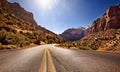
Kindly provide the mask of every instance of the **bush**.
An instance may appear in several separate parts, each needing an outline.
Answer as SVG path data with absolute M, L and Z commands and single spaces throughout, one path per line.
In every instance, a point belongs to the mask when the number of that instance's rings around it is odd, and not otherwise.
M 7 21 L 6 24 L 9 25 L 13 25 L 13 22 L 11 21 Z
M 6 31 L 5 30 L 1 30 L 0 33 L 0 43 L 4 44 L 6 36 Z
M 79 49 L 84 50 L 91 50 L 93 49 L 87 46 L 79 46 Z
M 17 30 L 14 29 L 8 26 L 0 26 L 0 30 L 7 30 L 5 31 L 10 32 L 17 33 Z
M 73 43 L 68 43 L 70 42 L 67 43 L 63 43 L 58 46 L 66 47 L 70 48 L 71 47 L 75 47 Z
M 4 47 L 0 42 L 0 50 L 4 49 Z

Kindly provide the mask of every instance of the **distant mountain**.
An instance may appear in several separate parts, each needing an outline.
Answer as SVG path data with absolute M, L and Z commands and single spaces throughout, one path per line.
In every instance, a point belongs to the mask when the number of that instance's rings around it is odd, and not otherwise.
M 83 36 L 84 37 L 85 34 L 84 33 L 85 28 L 83 27 L 76 27 L 78 28 L 73 28 L 65 30 L 62 34 L 59 35 L 65 39 L 72 41 L 80 40 Z
M 1 45 L 6 46 L 6 45 L 10 45 L 21 46 L 19 47 L 33 44 L 45 44 L 58 43 L 65 42 L 65 40 L 59 36 L 48 30 L 40 26 L 38 26 L 33 17 L 33 14 L 29 12 L 24 10 L 24 8 L 23 8 L 17 3 L 10 3 L 6 0 L 0 0 L 0 44 L 0 48 L 2 47 Z
M 99 18 L 93 22 L 91 26 L 86 29 L 86 31 L 87 35 L 82 38 L 81 40 L 77 41 L 78 44 L 84 46 L 88 46 L 95 50 L 111 51 L 119 51 L 120 53 L 120 5 L 116 5 L 118 6 L 112 6 L 108 9 L 107 10 L 104 15 L 100 18 Z

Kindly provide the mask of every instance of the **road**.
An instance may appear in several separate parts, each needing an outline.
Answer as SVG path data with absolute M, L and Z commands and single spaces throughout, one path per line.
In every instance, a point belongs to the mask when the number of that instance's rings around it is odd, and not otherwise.
M 53 46 L 55 45 L 49 44 L 51 45 L 43 45 L 30 48 L 23 49 L 19 50 L 14 50 L 0 51 L 0 72 L 120 72 L 120 54 L 110 53 L 106 53 L 94 51 L 90 51 L 76 50 L 67 49 L 58 47 Z
M 36 46 L 38 47 L 24 49 L 20 50 L 8 51 L 0 51 L 0 72 L 38 72 L 40 65 L 40 63 L 41 61 L 44 48 L 43 47 L 45 46 L 40 47 L 42 46 Z

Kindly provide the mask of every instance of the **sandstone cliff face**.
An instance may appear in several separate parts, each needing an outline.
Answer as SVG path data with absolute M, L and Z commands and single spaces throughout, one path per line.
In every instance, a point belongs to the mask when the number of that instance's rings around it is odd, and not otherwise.
M 120 28 L 120 5 L 116 6 L 113 6 L 109 8 L 101 18 L 99 18 L 93 22 L 91 26 L 87 29 L 88 33 L 92 33 L 104 30 L 111 29 L 116 29 Z
M 35 25 L 36 27 L 37 24 L 34 19 L 33 16 L 33 14 L 24 10 L 24 8 L 22 8 L 19 4 L 15 2 L 16 3 L 10 3 L 6 1 L 8 0 L 0 0 L 0 7 L 4 7 L 8 12 L 13 14 L 25 22 L 26 22 L 31 25 Z
M 84 37 L 85 34 L 84 33 L 85 28 L 81 27 L 82 28 L 74 28 L 68 29 L 61 34 L 59 35 L 65 39 L 72 41 L 75 41 L 81 39 L 83 37 Z
M 77 44 L 84 46 L 88 46 L 92 48 L 94 50 L 107 51 L 111 51 L 120 52 L 120 5 L 116 5 L 118 6 L 113 6 L 109 8 L 101 18 L 99 18 L 93 22 L 91 26 L 86 30 L 84 31 L 88 34 L 76 43 L 79 43 Z

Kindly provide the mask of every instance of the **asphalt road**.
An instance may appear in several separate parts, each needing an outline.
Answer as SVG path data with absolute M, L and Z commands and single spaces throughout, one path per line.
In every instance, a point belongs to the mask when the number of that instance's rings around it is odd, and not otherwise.
M 52 72 L 52 69 L 51 70 L 47 70 L 51 68 L 53 68 L 54 72 L 120 72 L 120 54 L 111 53 L 107 53 L 92 51 L 91 51 L 73 50 L 61 48 L 60 47 L 56 47 L 53 45 L 41 45 L 43 46 L 39 46 L 31 48 L 24 49 L 11 51 L 0 51 L 0 72 L 40 72 L 40 71 L 41 68 L 45 68 L 46 70 L 44 72 L 48 72 Z M 45 62 L 47 63 L 42 63 Z M 41 70 L 42 72 L 44 71 Z M 54 69 L 55 67 L 55 71 Z M 45 64 L 47 65 L 44 65 Z
M 40 67 L 40 63 L 42 58 L 42 54 L 44 49 L 44 46 L 36 46 L 38 47 L 24 49 L 20 50 L 8 51 L 0 51 L 0 72 L 38 72 Z
M 53 62 L 56 68 L 56 71 L 59 72 L 120 72 L 120 54 L 106 53 L 94 51 L 89 51 L 75 50 L 65 49 L 57 47 L 52 46 L 54 47 L 50 47 L 50 51 L 53 58 Z

